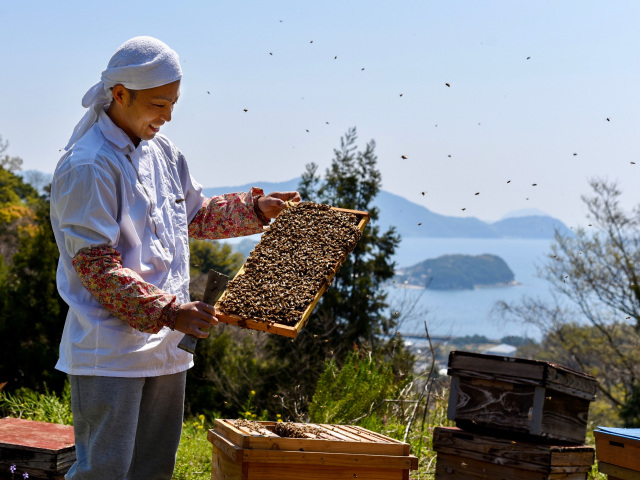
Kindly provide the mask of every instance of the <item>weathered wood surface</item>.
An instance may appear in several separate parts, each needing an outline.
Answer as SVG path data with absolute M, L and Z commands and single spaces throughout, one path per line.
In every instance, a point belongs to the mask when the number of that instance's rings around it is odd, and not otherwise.
M 588 471 L 594 463 L 595 449 L 587 445 L 551 445 L 510 439 L 502 437 L 479 434 L 467 431 L 454 427 L 435 427 L 433 438 L 433 447 L 435 451 L 466 456 L 480 460 L 505 465 L 519 466 L 526 469 L 546 473 L 568 473 Z
M 640 480 L 640 472 L 626 468 L 620 466 L 600 461 L 598 463 L 598 469 L 599 473 L 603 473 L 607 475 L 609 480 Z
M 227 314 L 223 312 L 217 315 L 218 320 L 223 323 L 234 325 L 239 327 L 249 329 L 275 334 L 292 338 L 296 338 L 300 331 L 307 324 L 311 314 L 321 297 L 329 287 L 334 277 L 341 267 L 346 257 L 346 256 L 336 264 L 332 274 L 326 283 L 324 283 L 304 312 L 300 320 L 293 326 L 247 318 L 234 314 Z M 369 221 L 370 217 L 369 213 L 361 211 L 344 209 L 332 207 L 333 210 L 356 215 L 359 219 L 358 227 L 362 232 Z M 220 303 L 225 299 L 226 291 L 214 306 L 220 312 Z M 244 264 L 238 272 L 236 276 L 244 274 Z
M 524 470 L 516 467 L 505 465 L 499 465 L 474 459 L 462 459 L 454 455 L 442 454 L 438 453 L 437 458 L 435 479 L 438 480 L 587 480 L 587 472 L 581 473 L 558 473 L 548 474 Z
M 544 403 L 542 407 L 542 417 L 541 434 L 552 439 L 557 439 L 580 443 L 584 441 L 586 434 L 588 419 L 588 415 L 590 402 L 581 398 L 574 397 L 551 390 L 546 390 L 544 398 Z
M 31 478 L 60 478 L 69 469 L 76 459 L 73 427 L 49 423 L 7 417 L 0 419 L 0 470 L 7 471 L 14 464 L 20 472 L 28 472 Z
M 616 435 L 598 430 L 594 430 L 594 434 L 598 461 L 617 466 L 627 469 L 640 472 L 640 440 Z
M 449 401 L 448 418 L 469 429 L 486 428 L 537 436 L 551 440 L 558 440 L 573 443 L 583 443 L 586 433 L 589 405 L 593 399 L 597 382 L 593 377 L 555 364 L 531 360 L 453 351 L 449 357 L 449 373 L 452 377 Z
M 583 444 L 586 433 L 589 407 L 587 400 L 537 386 L 490 380 L 462 377 L 453 377 L 449 402 L 448 417 L 471 429 L 488 428 L 522 433 L 557 440 Z
M 434 430 L 433 447 L 437 454 L 436 479 L 457 478 L 520 479 L 575 478 L 585 479 L 594 462 L 594 448 L 586 445 L 551 445 L 511 440 L 506 438 L 478 434 L 451 427 L 438 427 Z
M 597 387 L 597 380 L 592 376 L 585 373 L 576 371 L 560 365 L 552 363 L 526 359 L 473 353 L 467 352 L 451 351 L 449 357 L 449 375 L 501 380 L 507 382 L 509 381 L 522 384 L 532 384 L 554 389 L 580 397 L 590 401 L 594 400 Z
M 275 422 L 257 422 L 260 426 L 256 431 L 244 426 L 236 426 L 234 421 L 217 419 L 213 430 L 209 430 L 208 437 L 213 446 L 212 480 L 328 479 L 409 480 L 409 469 L 418 469 L 418 458 L 409 454 L 409 445 L 360 427 L 351 426 L 316 424 L 305 424 L 321 431 L 316 435 L 308 433 L 309 438 L 282 438 L 271 431 Z

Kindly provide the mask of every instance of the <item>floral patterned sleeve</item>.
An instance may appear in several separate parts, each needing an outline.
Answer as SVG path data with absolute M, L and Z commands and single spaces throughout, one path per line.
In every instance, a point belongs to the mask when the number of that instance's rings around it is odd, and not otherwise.
M 202 206 L 189 225 L 189 236 L 198 239 L 218 239 L 250 235 L 263 232 L 263 226 L 268 224 L 269 220 L 262 215 L 257 208 L 257 199 L 265 194 L 261 188 L 252 187 L 249 193 L 236 193 L 226 194 L 205 199 Z
M 177 317 L 179 305 L 176 301 L 176 296 L 163 291 L 153 285 L 146 282 L 135 271 L 123 267 L 120 253 L 108 245 L 81 249 L 73 258 L 73 265 L 84 287 L 102 304 L 105 309 L 137 330 L 147 333 L 158 333 L 165 325 L 173 330 Z

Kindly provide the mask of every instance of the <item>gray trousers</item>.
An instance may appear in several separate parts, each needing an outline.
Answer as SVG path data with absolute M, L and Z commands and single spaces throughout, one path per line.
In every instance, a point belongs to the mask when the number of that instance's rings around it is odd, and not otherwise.
M 65 476 L 66 480 L 170 480 L 175 466 L 176 455 L 180 439 L 183 420 L 186 372 L 163 376 L 138 378 L 83 376 L 70 375 L 72 408 L 77 460 Z

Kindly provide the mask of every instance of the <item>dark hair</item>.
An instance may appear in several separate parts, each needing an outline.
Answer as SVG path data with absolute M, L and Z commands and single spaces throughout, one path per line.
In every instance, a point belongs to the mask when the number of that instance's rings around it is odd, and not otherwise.
M 125 87 L 130 97 L 129 101 L 129 105 L 130 107 L 133 103 L 137 95 L 138 90 L 129 89 Z

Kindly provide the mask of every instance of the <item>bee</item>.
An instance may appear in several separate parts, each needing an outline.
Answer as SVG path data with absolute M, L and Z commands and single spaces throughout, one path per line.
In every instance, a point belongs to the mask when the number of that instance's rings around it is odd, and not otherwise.
M 448 83 L 446 83 L 444 84 L 448 87 L 452 86 Z
M 407 158 L 407 156 L 403 155 L 402 154 L 401 158 L 406 160 Z

